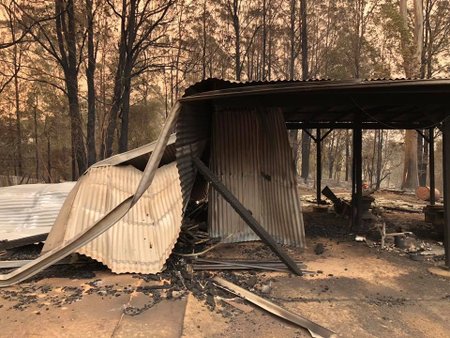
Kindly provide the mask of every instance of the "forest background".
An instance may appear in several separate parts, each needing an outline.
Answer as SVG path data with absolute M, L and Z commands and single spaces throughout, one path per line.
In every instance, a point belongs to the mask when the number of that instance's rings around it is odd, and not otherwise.
M 442 0 L 328 0 L 322 1 L 300 0 L 67 0 L 0 0 L 0 176 L 2 185 L 24 182 L 56 182 L 75 179 L 92 164 L 106 157 L 150 142 L 156 138 L 170 108 L 189 85 L 210 77 L 241 81 L 305 80 L 314 79 L 377 79 L 450 77 L 450 2 Z M 410 189 L 427 184 L 428 144 L 417 131 L 372 130 L 363 132 L 363 178 L 374 190 L 382 187 Z M 323 175 L 335 184 L 344 184 L 351 179 L 351 130 L 334 130 L 324 140 L 322 146 Z M 314 179 L 315 146 L 307 132 L 290 132 L 290 138 L 298 166 L 299 177 L 310 184 Z M 432 132 L 436 138 L 436 187 L 442 186 L 441 171 L 441 140 L 439 129 L 420 131 L 425 135 Z

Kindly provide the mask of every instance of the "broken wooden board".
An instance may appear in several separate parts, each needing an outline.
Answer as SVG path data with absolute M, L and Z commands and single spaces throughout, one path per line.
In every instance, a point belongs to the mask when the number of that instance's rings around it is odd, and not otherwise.
M 256 261 L 222 260 L 200 259 L 200 258 L 194 261 L 192 266 L 194 271 L 209 270 L 261 270 L 268 271 L 289 272 L 284 263 L 280 262 L 264 262 Z M 295 262 L 301 268 L 303 273 L 309 272 L 302 269 L 307 266 L 300 264 L 303 262 Z

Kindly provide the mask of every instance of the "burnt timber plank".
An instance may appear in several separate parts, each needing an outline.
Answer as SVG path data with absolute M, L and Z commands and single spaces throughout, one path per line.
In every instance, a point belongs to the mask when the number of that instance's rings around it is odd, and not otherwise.
M 200 172 L 232 207 L 247 224 L 261 239 L 265 244 L 269 246 L 274 253 L 281 259 L 292 272 L 298 275 L 302 275 L 302 272 L 292 258 L 286 254 L 278 243 L 273 238 L 258 222 L 244 206 L 240 202 L 215 175 L 199 158 L 191 158 L 194 164 Z
M 44 233 L 46 234 L 41 234 L 13 240 L 4 240 L 0 241 L 0 250 L 8 250 L 14 248 L 28 245 L 36 243 L 43 242 L 47 239 L 48 233 Z

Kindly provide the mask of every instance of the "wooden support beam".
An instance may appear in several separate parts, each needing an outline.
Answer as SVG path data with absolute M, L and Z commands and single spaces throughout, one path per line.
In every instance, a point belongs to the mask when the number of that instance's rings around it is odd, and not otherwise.
M 435 199 L 436 201 L 435 194 L 435 168 L 434 147 L 434 128 L 429 128 L 428 134 L 429 144 L 429 171 L 430 193 L 430 205 L 435 205 Z
M 362 131 L 360 126 L 356 125 L 353 131 L 353 164 L 352 187 L 352 228 L 356 231 L 361 231 L 362 221 Z
M 332 129 L 330 129 L 323 135 L 322 136 L 320 140 L 321 141 L 322 141 L 335 129 L 330 128 Z
M 442 127 L 443 135 L 443 172 L 444 190 L 443 194 L 444 198 L 444 237 L 445 259 L 445 266 L 450 269 L 450 121 L 446 118 L 443 123 L 443 129 Z
M 321 181 L 322 175 L 321 150 L 321 131 L 320 129 L 316 129 L 316 197 L 317 205 L 321 205 Z
M 292 272 L 298 275 L 303 275 L 300 269 L 292 258 L 286 254 L 278 243 L 273 238 L 258 222 L 252 215 L 249 210 L 244 207 L 241 203 L 218 178 L 199 158 L 191 158 L 194 164 L 200 173 L 207 180 L 232 207 L 254 232 L 260 237 L 263 242 L 271 248 L 271 249 Z
M 427 121 L 415 122 L 389 122 L 389 124 L 376 122 L 362 122 L 360 127 L 364 130 L 385 130 L 408 129 L 412 129 L 427 128 L 427 126 L 433 125 L 434 121 L 428 120 Z M 286 126 L 288 130 L 303 129 L 318 129 L 316 128 L 325 129 L 353 129 L 354 123 L 352 122 L 336 122 L 332 121 L 328 122 L 319 121 L 315 122 L 314 121 L 302 122 L 287 121 Z

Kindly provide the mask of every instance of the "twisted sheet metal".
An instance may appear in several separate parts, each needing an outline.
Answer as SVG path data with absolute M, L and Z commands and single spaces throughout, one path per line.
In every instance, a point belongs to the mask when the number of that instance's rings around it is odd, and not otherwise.
M 113 272 L 120 273 L 130 272 L 149 273 L 155 273 L 161 271 L 176 242 L 179 234 L 182 217 L 182 200 L 179 177 L 175 162 L 158 168 L 152 185 L 137 203 L 124 217 L 108 230 L 76 251 L 93 258 L 107 265 Z M 68 242 L 78 235 L 128 197 L 133 194 L 142 176 L 142 172 L 132 166 L 100 166 L 92 168 L 81 179 L 77 193 L 71 205 L 69 214 L 65 221 L 66 225 L 62 245 Z M 52 250 L 48 245 L 44 250 Z
M 49 233 L 54 222 L 67 196 L 75 184 L 75 181 L 55 184 L 34 184 L 20 185 L 0 188 L 0 240 L 13 240 L 32 236 L 36 235 Z
M 212 133 L 210 167 L 223 183 L 252 214 L 255 219 L 280 243 L 294 245 L 301 247 L 305 247 L 305 237 L 300 203 L 295 176 L 295 170 L 288 140 L 287 131 L 282 113 L 278 110 L 260 111 L 253 109 L 247 109 L 240 111 L 223 109 L 214 113 L 212 123 Z M 234 234 L 228 241 L 233 242 L 257 240 L 259 239 L 225 200 L 214 189 L 210 189 L 209 198 L 209 222 L 210 232 L 213 237 L 226 237 L 230 234 Z

